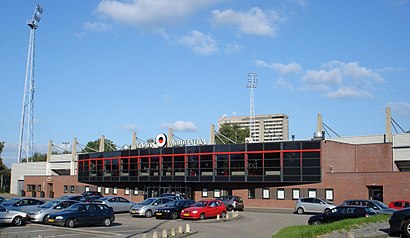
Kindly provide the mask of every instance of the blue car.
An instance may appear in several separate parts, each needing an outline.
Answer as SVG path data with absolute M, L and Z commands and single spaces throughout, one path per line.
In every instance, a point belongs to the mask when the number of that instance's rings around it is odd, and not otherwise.
M 63 211 L 56 213 L 50 214 L 48 219 L 48 223 L 52 225 L 65 226 L 72 228 L 77 226 L 88 225 L 101 224 L 107 227 L 111 225 L 114 222 L 115 218 L 113 209 L 104 204 L 96 203 L 76 203 L 67 209 Z

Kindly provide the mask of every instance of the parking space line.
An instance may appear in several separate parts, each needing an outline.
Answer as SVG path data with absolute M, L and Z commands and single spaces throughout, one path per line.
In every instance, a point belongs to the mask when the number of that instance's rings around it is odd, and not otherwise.
M 102 231 L 90 230 L 79 228 L 72 228 L 62 227 L 52 226 L 53 229 L 66 230 L 66 231 L 82 233 L 98 234 L 108 236 L 121 236 L 121 234 L 109 232 L 107 231 Z M 43 226 L 45 225 L 37 224 L 33 224 L 31 225 L 38 226 Z

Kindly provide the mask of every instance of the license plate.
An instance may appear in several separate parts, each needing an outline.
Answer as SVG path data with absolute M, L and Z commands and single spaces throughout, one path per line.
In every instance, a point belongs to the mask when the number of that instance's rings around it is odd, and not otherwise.
M 183 216 L 187 217 L 188 216 L 190 215 L 188 214 L 183 214 Z
M 48 219 L 49 224 L 50 223 L 52 223 L 56 220 L 52 219 Z
M 159 212 L 157 212 L 156 215 L 160 215 L 159 216 L 163 214 Z

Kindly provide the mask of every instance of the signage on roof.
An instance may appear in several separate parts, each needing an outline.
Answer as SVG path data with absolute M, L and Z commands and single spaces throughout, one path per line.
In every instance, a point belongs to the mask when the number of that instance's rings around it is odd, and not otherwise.
M 207 143 L 205 139 L 194 139 L 178 140 L 172 141 L 168 143 L 168 141 L 167 136 L 163 133 L 161 133 L 156 136 L 155 142 L 137 143 L 137 148 L 160 148 L 170 146 L 170 147 L 179 146 L 189 146 L 202 145 L 206 145 Z

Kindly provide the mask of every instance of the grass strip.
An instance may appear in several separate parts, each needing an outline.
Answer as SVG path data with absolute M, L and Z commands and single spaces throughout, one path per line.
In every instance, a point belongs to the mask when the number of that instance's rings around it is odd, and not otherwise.
M 293 226 L 284 228 L 272 236 L 272 238 L 291 238 L 289 237 L 296 238 L 313 238 L 322 235 L 331 233 L 337 230 L 343 230 L 348 231 L 360 226 L 361 225 L 369 223 L 373 223 L 377 222 L 386 221 L 390 218 L 390 215 L 378 215 L 374 216 L 361 218 L 351 219 L 342 220 L 337 222 L 319 225 L 314 226 L 314 225 Z

